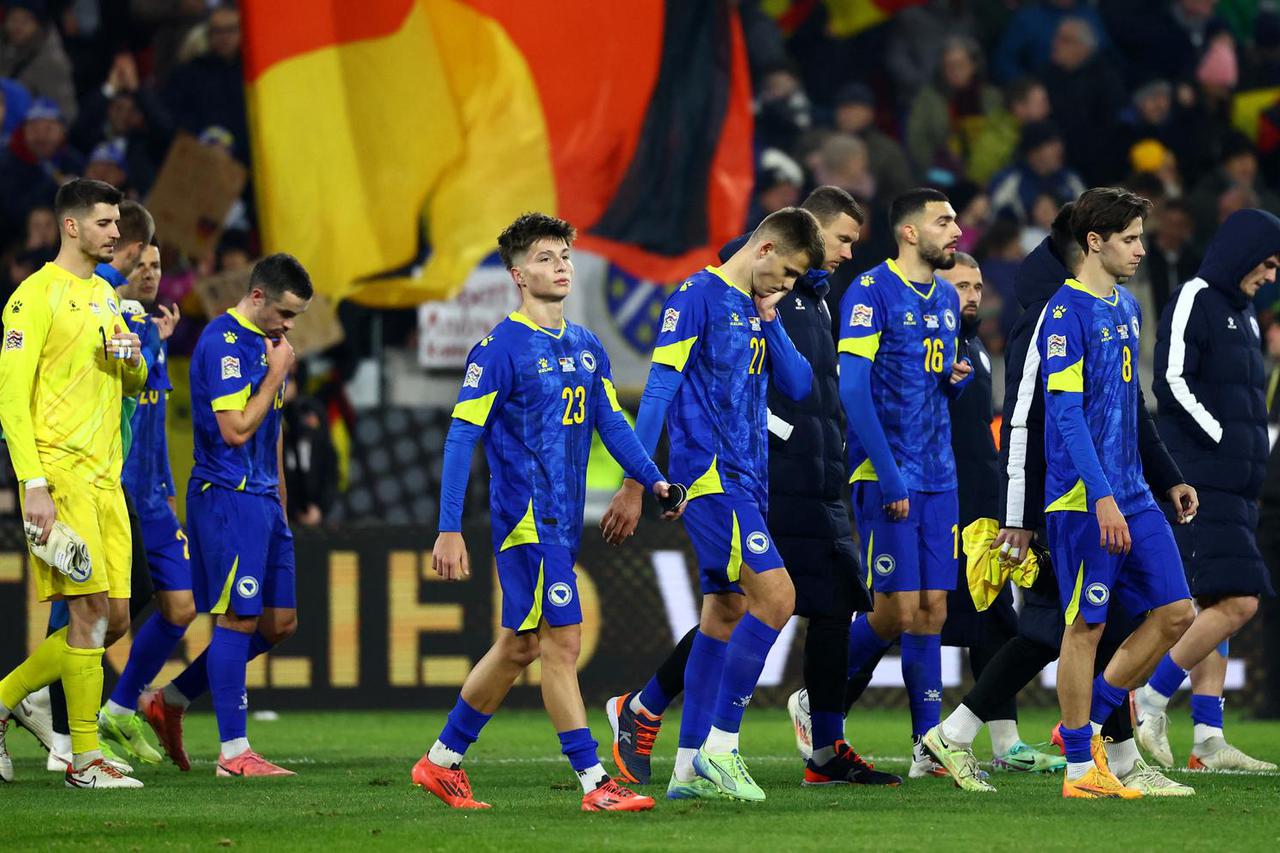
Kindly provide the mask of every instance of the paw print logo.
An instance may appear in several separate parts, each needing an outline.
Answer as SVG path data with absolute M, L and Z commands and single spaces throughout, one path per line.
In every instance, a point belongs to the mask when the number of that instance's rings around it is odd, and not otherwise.
M 235 333 L 231 331 L 226 331 L 223 336 L 226 343 L 231 344 L 235 344 L 237 340 L 237 337 Z
M 491 335 L 484 337 L 480 342 L 480 347 L 487 347 L 495 338 Z
M 860 285 L 864 287 L 869 287 L 874 281 L 873 277 L 869 274 L 863 274 L 859 280 Z
M 16 300 L 11 303 L 10 308 L 10 315 L 17 315 L 20 311 L 22 307 L 22 303 L 20 300 Z
M 1058 305 L 1053 308 L 1053 315 L 1054 319 L 1061 319 L 1065 315 L 1066 311 L 1066 307 L 1062 305 Z

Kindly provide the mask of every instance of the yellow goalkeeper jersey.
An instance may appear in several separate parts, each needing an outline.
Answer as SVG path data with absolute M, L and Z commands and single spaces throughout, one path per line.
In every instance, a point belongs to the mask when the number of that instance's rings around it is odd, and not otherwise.
M 146 378 L 145 359 L 135 368 L 107 353 L 106 342 L 117 330 L 126 328 L 115 291 L 102 277 L 79 278 L 54 263 L 48 263 L 18 286 L 3 311 L 3 342 L 0 346 L 0 421 L 18 480 L 45 477 L 49 471 L 73 471 L 79 478 L 106 488 L 119 485 L 122 463 L 121 398 L 140 393 Z

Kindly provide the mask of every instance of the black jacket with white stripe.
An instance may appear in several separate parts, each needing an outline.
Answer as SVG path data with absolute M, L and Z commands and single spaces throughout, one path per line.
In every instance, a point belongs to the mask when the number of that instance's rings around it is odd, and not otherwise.
M 1280 219 L 1262 210 L 1242 210 L 1230 215 L 1210 242 L 1197 276 L 1174 292 L 1160 319 L 1156 343 L 1154 390 L 1158 403 L 1158 426 L 1161 435 L 1192 486 L 1222 490 L 1255 501 L 1263 483 L 1268 455 L 1266 377 L 1259 326 L 1252 303 L 1239 287 L 1245 275 L 1267 258 L 1280 252 Z
M 1018 267 L 1015 279 L 1015 292 L 1023 309 L 1006 343 L 1006 386 L 1000 448 L 1000 523 L 1002 527 L 1036 530 L 1043 526 L 1045 477 L 1044 422 L 1044 394 L 1040 374 L 1040 359 L 1036 345 L 1042 314 L 1047 303 L 1070 274 L 1052 248 L 1050 238 L 1046 238 Z M 1139 389 L 1139 451 L 1145 477 L 1159 499 L 1184 479 L 1160 436 Z

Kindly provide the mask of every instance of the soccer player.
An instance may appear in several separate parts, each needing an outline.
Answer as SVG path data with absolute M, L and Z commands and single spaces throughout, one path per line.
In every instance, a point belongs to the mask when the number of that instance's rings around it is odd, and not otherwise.
M 893 201 L 889 215 L 899 254 L 856 278 L 840 302 L 841 395 L 848 421 L 847 460 L 861 542 L 866 551 L 867 576 L 874 591 L 874 610 L 854 623 L 850 633 L 849 674 L 858 673 L 901 635 L 903 676 L 911 707 L 913 746 L 912 778 L 932 774 L 936 766 L 920 745 L 920 737 L 939 721 L 941 702 L 940 632 L 946 617 L 947 592 L 955 587 L 959 546 L 958 503 L 948 399 L 958 395 L 972 378 L 972 365 L 956 359 L 960 304 L 954 287 L 935 272 L 955 265 L 955 247 L 961 232 L 949 199 L 937 190 L 924 188 L 907 191 Z
M 563 305 L 573 284 L 572 245 L 577 232 L 568 222 L 540 213 L 524 213 L 498 237 L 499 253 L 521 295 L 521 305 L 472 349 L 445 446 L 439 533 L 433 552 L 433 568 L 443 579 L 459 580 L 470 576 L 470 561 L 460 527 L 473 446 L 483 437 L 489 466 L 492 537 L 502 595 L 502 630 L 496 642 L 470 672 L 436 742 L 412 769 L 411 779 L 453 808 L 489 808 L 475 799 L 462 760 L 521 672 L 535 660 L 542 660 L 542 698 L 561 745 L 583 789 L 582 811 L 638 811 L 652 809 L 654 801 L 617 784 L 602 768 L 587 722 L 576 671 L 580 647 L 582 614 L 574 567 L 582 527 L 588 458 L 594 429 L 626 471 L 660 497 L 668 496 L 669 486 L 641 446 L 617 402 L 608 356 L 595 334 L 564 319 Z
M 803 400 L 812 392 L 813 372 L 796 350 L 778 316 L 777 306 L 804 271 L 822 266 L 825 256 L 823 232 L 812 212 L 786 207 L 766 217 L 742 246 L 719 267 L 709 267 L 689 277 L 667 300 L 637 421 L 637 433 L 648 452 L 655 450 L 665 422 L 669 438 L 672 476 L 690 484 L 684 521 L 698 560 L 703 594 L 701 617 L 684 672 L 685 700 L 674 771 L 667 790 L 668 798 L 728 797 L 759 802 L 766 794 L 753 780 L 738 750 L 741 720 L 774 641 L 794 610 L 795 590 L 766 522 L 768 460 L 767 393 L 771 382 L 792 400 Z M 632 518 L 641 492 L 637 484 L 625 482 L 613 502 Z
M 1141 318 L 1137 300 L 1117 282 L 1133 275 L 1145 252 L 1141 238 L 1151 202 L 1119 188 L 1093 188 L 1080 196 L 1071 216 L 1071 229 L 1084 254 L 1078 278 L 1069 278 L 1049 302 L 1038 338 L 1046 400 L 1046 525 L 1066 624 L 1057 673 L 1067 765 L 1063 797 L 1132 799 L 1142 796 L 1140 789 L 1125 787 L 1108 768 L 1098 735 L 1104 722 L 1187 629 L 1195 615 L 1172 531 L 1145 481 L 1140 458 L 1138 360 Z M 1148 613 L 1142 624 L 1123 642 L 1101 674 L 1094 678 L 1095 653 L 1115 594 L 1129 613 Z M 1197 492 L 1183 482 L 1167 492 L 1179 522 L 1184 524 L 1197 510 Z
M 1258 504 L 1268 456 L 1265 371 L 1258 324 L 1252 302 L 1259 288 L 1275 281 L 1280 259 L 1280 220 L 1266 211 L 1247 209 L 1230 214 L 1210 243 L 1197 276 L 1174 293 L 1158 325 L 1154 386 L 1159 405 L 1158 427 L 1175 457 L 1205 501 L 1194 522 L 1174 530 L 1199 610 L 1192 626 L 1160 662 L 1151 680 L 1134 693 L 1138 740 L 1165 768 L 1174 765 L 1167 733 L 1167 703 L 1191 672 L 1194 743 L 1188 764 L 1192 769 L 1276 771 L 1276 764 L 1252 758 L 1226 742 L 1223 733 L 1223 691 L 1226 669 L 1225 644 L 1255 615 L 1261 594 L 1274 594 L 1268 570 L 1257 547 Z
M 1078 273 L 1083 255 L 1069 228 L 1074 202 L 1062 206 L 1047 238 L 1019 265 L 1014 287 L 1023 311 L 1006 344 L 1006 392 L 1001 446 L 1000 505 L 1001 532 L 993 545 L 998 559 L 1014 564 L 1023 562 L 1034 546 L 1039 562 L 1039 574 L 1033 586 L 1023 591 L 1023 604 L 1018 616 L 1017 635 L 1005 643 L 988 663 L 961 704 L 923 738 L 923 744 L 965 791 L 991 791 L 991 785 L 972 782 L 981 773 L 971 745 L 985 721 L 998 722 L 1009 715 L 1017 693 L 1058 657 L 1064 625 L 1052 560 L 1032 534 L 1042 539 L 1045 473 L 1043 384 L 1039 379 L 1041 360 L 1036 340 L 1046 307 L 1066 279 Z M 1169 779 L 1143 761 L 1137 749 L 1127 708 L 1117 708 L 1104 723 L 1101 733 L 1109 766 L 1125 786 L 1152 796 L 1187 796 L 1194 789 Z M 1139 395 L 1139 445 L 1145 476 L 1162 495 L 1183 479 L 1159 437 Z M 1029 772 L 1047 772 L 1065 769 L 1065 759 L 1027 747 L 997 754 L 994 769 Z M 1123 608 L 1112 611 L 1099 646 L 1094 672 L 1105 666 L 1133 626 Z M 991 729 L 993 745 L 1006 736 L 996 724 Z
M 187 502 L 193 593 L 196 610 L 216 615 L 211 645 L 184 675 L 208 683 L 221 741 L 217 777 L 292 776 L 293 772 L 269 762 L 251 748 L 247 735 L 246 664 L 297 631 L 293 537 L 288 526 L 280 459 L 280 411 L 283 405 L 283 387 L 295 354 L 285 335 L 309 305 L 313 290 L 307 271 L 289 254 L 274 254 L 260 260 L 251 271 L 247 292 L 233 309 L 211 321 L 198 340 L 190 366 L 192 413 L 195 426 L 195 462 L 188 485 Z M 165 689 L 158 713 L 181 716 L 183 691 L 170 703 L 172 683 Z M 171 756 L 182 747 L 166 740 L 164 719 L 155 727 Z
M 129 317 L 130 326 L 140 335 L 149 367 L 148 380 L 131 421 L 133 445 L 124 467 L 124 485 L 136 508 L 158 609 L 135 632 L 129 660 L 99 716 L 99 734 L 148 764 L 158 762 L 162 757 L 145 737 L 142 722 L 136 714 L 140 694 L 167 661 L 196 615 L 187 538 L 177 519 L 175 509 L 175 489 L 169 463 L 166 430 L 166 402 L 172 387 L 167 371 L 167 342 L 179 318 L 178 309 L 155 305 L 161 274 L 160 249 L 153 243 L 147 243 L 133 272 L 117 291 L 122 298 L 136 301 L 146 308 L 159 310 L 157 314 L 137 313 Z
M 76 179 L 60 187 L 54 203 L 62 237 L 58 256 L 18 287 L 4 309 L 4 341 L 0 356 L 0 417 L 16 475 L 22 483 L 23 512 L 28 539 L 43 546 L 55 532 L 55 521 L 67 525 L 89 550 L 88 570 L 54 568 L 33 554 L 31 561 L 40 600 L 65 599 L 69 625 L 49 635 L 35 652 L 0 682 L 0 780 L 12 779 L 12 767 L 3 741 L 12 710 L 29 694 L 61 678 L 67 701 L 73 757 L 65 772 L 65 785 L 77 788 L 138 788 L 143 784 L 106 763 L 99 748 L 95 712 L 101 698 L 103 649 L 128 630 L 131 538 L 120 476 L 122 462 L 121 399 L 139 393 L 148 373 L 137 335 L 125 328 L 115 291 L 94 273 L 96 264 L 111 260 L 117 240 L 121 193 L 103 182 Z
M 817 217 L 824 239 L 824 264 L 799 276 L 790 294 L 778 303 L 778 312 L 788 336 L 815 373 L 814 391 L 802 401 L 794 401 L 771 381 L 767 398 L 770 436 L 767 524 L 796 588 L 796 613 L 808 619 L 804 649 L 805 687 L 789 699 L 788 708 L 803 709 L 804 720 L 797 730 L 802 746 L 806 784 L 899 784 L 900 777 L 875 769 L 843 741 L 843 700 L 849 628 L 853 612 L 869 609 L 870 603 L 863 581 L 847 510 L 840 498 L 845 485 L 842 413 L 839 397 L 838 359 L 825 298 L 830 287 L 828 276 L 850 258 L 866 218 L 861 206 L 842 189 L 828 185 L 814 190 L 801 206 Z M 696 625 L 684 636 L 642 690 L 611 698 L 605 706 L 614 734 L 613 752 L 621 776 L 641 784 L 649 783 L 651 752 L 666 708 L 682 691 L 689 652 L 697 632 Z M 632 517 L 612 510 L 600 523 L 608 540 L 616 544 L 634 533 L 640 507 Z M 720 250 L 724 262 L 751 236 L 745 234 Z M 810 705 L 816 715 L 816 725 L 809 721 Z

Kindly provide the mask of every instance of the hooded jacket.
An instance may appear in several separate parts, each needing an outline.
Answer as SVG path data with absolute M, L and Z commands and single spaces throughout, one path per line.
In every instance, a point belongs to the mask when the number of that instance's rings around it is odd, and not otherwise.
M 1000 495 L 999 518 L 1002 527 L 1036 530 L 1043 526 L 1045 478 L 1044 419 L 1044 393 L 1040 375 L 1040 356 L 1035 346 L 1045 306 L 1069 276 L 1067 268 L 1053 251 L 1050 237 L 1046 239 L 1023 260 L 1015 275 L 1014 290 L 1023 311 L 1017 320 L 1006 344 L 1005 396 L 1000 448 Z M 1139 389 L 1139 450 L 1145 477 L 1159 500 L 1173 486 L 1185 480 L 1162 441 Z
M 978 322 L 962 320 L 957 346 L 957 360 L 968 359 L 973 369 L 973 378 L 967 392 L 949 401 L 953 452 L 956 464 L 959 500 L 959 520 L 961 531 L 976 518 L 992 518 L 996 516 L 999 491 L 998 456 L 991 430 L 994 413 L 990 357 L 978 335 Z
M 1260 330 L 1253 304 L 1239 287 L 1243 277 L 1265 259 L 1280 252 L 1280 218 L 1261 210 L 1245 209 L 1230 215 L 1211 240 L 1197 276 L 1176 290 L 1161 316 L 1156 342 L 1154 391 L 1158 402 L 1158 426 L 1161 435 L 1189 482 L 1196 487 L 1218 489 L 1256 501 L 1265 475 L 1268 455 L 1266 378 Z

